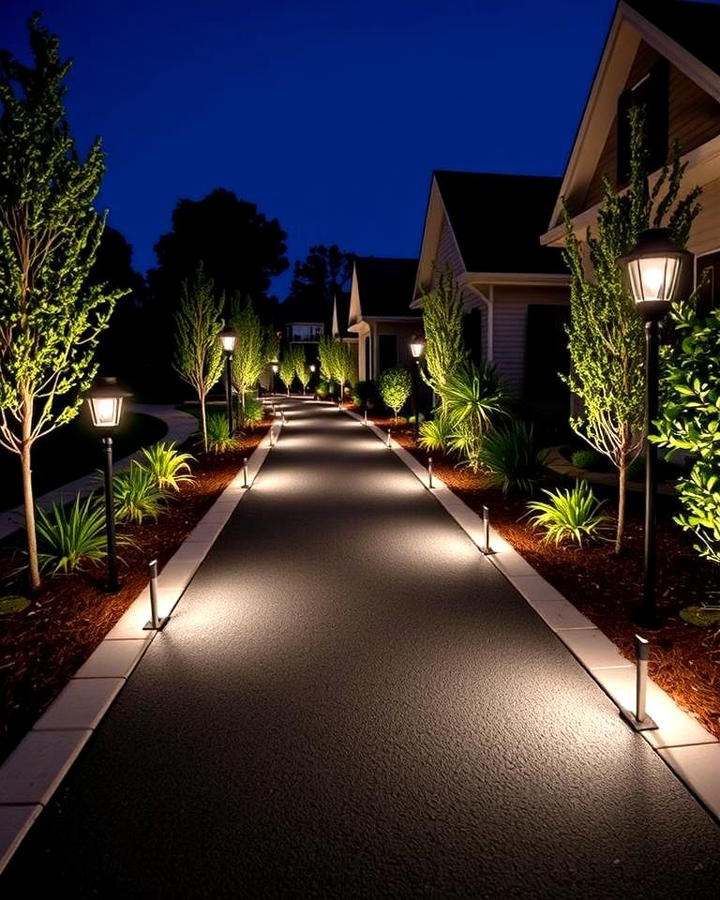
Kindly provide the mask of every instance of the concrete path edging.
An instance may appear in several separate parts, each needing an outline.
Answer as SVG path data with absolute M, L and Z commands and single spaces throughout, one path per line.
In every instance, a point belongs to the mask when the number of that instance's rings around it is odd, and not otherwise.
M 176 442 L 179 446 L 192 434 L 197 431 L 197 421 L 195 417 L 172 406 L 144 404 L 128 404 L 131 411 L 148 415 L 161 420 L 167 425 L 168 431 L 161 440 Z M 85 495 L 98 487 L 98 481 L 95 474 L 91 473 L 44 494 L 35 500 L 36 506 L 46 510 L 59 500 L 72 498 L 78 493 Z M 20 506 L 0 512 L 0 540 L 16 531 L 24 527 L 24 506 Z M 129 467 L 133 459 L 138 459 L 143 448 L 139 448 L 135 453 L 114 462 L 114 471 L 121 471 Z
M 633 708 L 635 687 L 635 666 L 623 657 L 613 643 L 548 582 L 491 526 L 490 531 L 491 553 L 484 555 L 507 579 L 616 705 L 620 710 Z M 657 730 L 638 732 L 716 820 L 720 818 L 720 742 L 651 680 L 648 687 L 647 712 L 659 726 Z M 433 473 L 433 488 L 429 487 L 427 470 L 414 456 L 391 439 L 389 447 L 417 477 L 482 552 L 484 545 L 483 519 Z M 345 408 L 346 413 L 387 444 L 387 432 L 370 422 L 366 426 L 361 416 Z
M 135 599 L 117 623 L 0 767 L 0 874 L 4 870 L 35 820 L 46 805 L 134 670 L 158 632 L 143 628 L 150 617 L 148 585 Z M 244 475 L 241 468 L 158 575 L 158 613 L 161 618 L 172 614 L 187 587 L 237 505 L 249 492 L 243 486 Z M 266 435 L 248 458 L 248 488 L 252 485 L 282 430 L 282 416 L 277 416 Z M 275 400 L 276 408 L 282 409 L 282 400 Z

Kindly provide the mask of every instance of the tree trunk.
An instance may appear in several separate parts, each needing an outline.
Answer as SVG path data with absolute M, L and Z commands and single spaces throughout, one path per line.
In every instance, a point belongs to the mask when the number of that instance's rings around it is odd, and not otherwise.
M 21 456 L 24 514 L 27 537 L 27 544 L 29 567 L 29 577 L 30 587 L 33 591 L 39 589 L 41 583 L 39 566 L 33 491 L 32 485 L 31 452 L 32 445 L 29 438 L 31 426 L 30 417 L 26 414 L 22 425 L 23 437 Z
M 618 513 L 615 546 L 614 551 L 616 556 L 621 554 L 623 544 L 625 525 L 626 492 L 627 488 L 627 462 L 624 455 L 622 462 L 618 470 Z
M 202 394 L 200 396 L 201 420 L 201 425 L 204 453 L 208 451 L 207 427 L 206 406 L 206 396 Z

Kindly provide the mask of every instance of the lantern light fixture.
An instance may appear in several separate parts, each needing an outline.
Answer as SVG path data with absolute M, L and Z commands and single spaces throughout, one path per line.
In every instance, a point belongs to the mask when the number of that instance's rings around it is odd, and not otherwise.
M 234 352 L 237 338 L 237 332 L 232 328 L 225 328 L 220 334 L 220 339 L 223 350 L 225 354 L 230 355 Z
M 121 418 L 123 399 L 130 396 L 130 392 L 120 388 L 115 377 L 98 377 L 85 395 L 89 405 L 93 426 L 100 428 L 114 428 L 118 426 Z
M 682 249 L 672 240 L 668 228 L 653 228 L 642 232 L 632 250 L 618 261 L 626 272 L 630 290 L 639 312 L 645 318 L 660 318 L 667 312 L 678 295 L 688 263 L 692 258 L 692 254 Z
M 410 344 L 410 349 L 412 356 L 415 360 L 419 360 L 422 356 L 425 348 L 425 342 L 423 338 L 414 335 L 411 339 Z

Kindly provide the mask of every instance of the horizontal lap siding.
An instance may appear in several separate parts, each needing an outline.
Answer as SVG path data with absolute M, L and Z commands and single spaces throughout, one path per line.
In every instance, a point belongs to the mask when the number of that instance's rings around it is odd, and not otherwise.
M 716 180 L 704 186 L 700 201 L 702 208 L 692 227 L 687 248 L 696 254 L 702 254 L 720 249 L 720 180 Z M 690 185 L 683 186 L 688 189 Z

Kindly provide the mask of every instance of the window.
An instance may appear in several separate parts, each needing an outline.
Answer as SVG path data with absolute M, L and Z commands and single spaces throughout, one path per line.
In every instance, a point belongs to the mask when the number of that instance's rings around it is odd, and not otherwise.
M 669 63 L 663 59 L 655 63 L 648 74 L 632 88 L 623 92 L 618 99 L 617 120 L 617 185 L 621 186 L 628 183 L 630 176 L 630 146 L 631 132 L 629 115 L 632 107 L 642 107 L 645 112 L 646 144 L 648 151 L 648 171 L 652 172 L 666 164 L 668 149 L 669 73 Z
M 378 337 L 378 374 L 388 369 L 396 366 L 398 362 L 397 339 L 397 335 L 381 334 Z
M 323 332 L 323 326 L 312 324 L 292 324 L 288 326 L 288 340 L 291 342 L 318 342 L 322 336 Z

